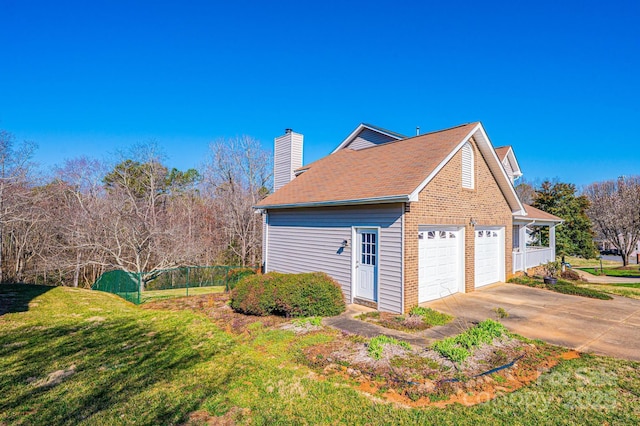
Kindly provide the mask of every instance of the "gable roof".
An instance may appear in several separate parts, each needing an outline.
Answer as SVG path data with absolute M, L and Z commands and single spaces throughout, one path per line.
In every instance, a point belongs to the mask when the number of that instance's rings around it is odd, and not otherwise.
M 474 137 L 481 151 L 514 213 L 525 213 L 521 204 L 480 123 L 476 122 L 418 136 L 358 150 L 342 149 L 305 167 L 305 172 L 260 202 L 256 208 L 278 208 L 406 202 L 416 201 L 419 193 L 470 138 Z
M 350 144 L 363 130 L 367 129 L 372 131 L 389 137 L 395 140 L 400 140 L 405 139 L 408 137 L 399 133 L 388 130 L 380 127 L 365 123 L 361 123 L 351 134 L 344 139 L 332 153 L 334 153 L 342 149 Z
M 565 221 L 561 218 L 536 208 L 530 205 L 522 203 L 526 212 L 526 216 L 520 215 L 514 216 L 514 219 L 519 220 L 531 221 L 548 222 L 563 222 Z
M 511 146 L 503 146 L 501 147 L 496 147 L 495 150 L 497 155 L 500 160 L 500 161 L 504 161 L 505 158 L 507 154 L 511 148 Z
M 510 162 L 513 173 L 516 178 L 522 176 L 522 172 L 521 170 L 513 149 L 512 146 L 504 146 L 500 147 L 496 147 L 495 151 L 500 160 L 503 164 L 506 158 Z

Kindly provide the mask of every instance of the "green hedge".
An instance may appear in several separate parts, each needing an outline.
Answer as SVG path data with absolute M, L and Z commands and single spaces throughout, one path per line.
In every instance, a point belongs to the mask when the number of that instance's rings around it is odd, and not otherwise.
M 229 270 L 227 274 L 226 280 L 227 284 L 227 289 L 230 290 L 234 288 L 238 281 L 245 277 L 256 274 L 255 270 L 251 268 L 235 268 Z
M 231 301 L 231 307 L 235 310 L 242 313 L 261 316 L 273 314 L 291 317 L 324 316 L 336 316 L 345 310 L 344 298 L 339 284 L 325 273 L 318 272 L 298 274 L 285 274 L 272 272 L 264 275 L 255 275 L 242 278 L 237 284 L 232 292 Z

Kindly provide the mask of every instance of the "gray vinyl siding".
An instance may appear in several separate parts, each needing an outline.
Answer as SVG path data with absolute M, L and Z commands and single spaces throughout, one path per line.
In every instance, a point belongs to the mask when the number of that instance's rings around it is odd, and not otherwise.
M 274 191 L 290 182 L 294 177 L 294 170 L 302 167 L 303 135 L 293 132 L 291 132 L 275 139 L 274 144 Z
M 351 300 L 352 266 L 352 227 L 379 227 L 378 306 L 381 311 L 402 313 L 402 219 L 403 209 L 401 203 L 379 206 L 372 206 L 270 210 L 269 215 L 267 235 L 267 271 L 294 273 L 321 271 L 327 273 L 340 283 L 347 301 Z M 349 241 L 349 245 L 341 253 L 340 249 L 343 240 Z
M 344 147 L 350 149 L 357 150 L 381 144 L 396 140 L 396 139 L 386 135 L 365 128 L 361 131 L 353 141 Z

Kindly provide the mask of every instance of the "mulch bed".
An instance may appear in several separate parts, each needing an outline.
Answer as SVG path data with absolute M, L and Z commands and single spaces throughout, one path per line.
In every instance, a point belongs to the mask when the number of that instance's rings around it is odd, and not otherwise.
M 303 352 L 308 363 L 322 378 L 337 375 L 344 377 L 357 389 L 372 397 L 412 407 L 431 406 L 444 406 L 455 403 L 472 405 L 490 400 L 501 394 L 512 392 L 536 380 L 541 373 L 555 366 L 567 351 L 561 348 L 524 342 L 510 336 L 497 339 L 490 345 L 484 345 L 477 349 L 470 358 L 458 365 L 429 349 L 409 351 L 394 345 L 386 345 L 381 359 L 375 360 L 368 355 L 366 342 L 358 337 L 344 336 L 329 343 L 306 348 Z M 490 374 L 482 374 L 511 363 L 516 360 L 512 366 Z M 569 357 L 578 357 L 578 353 L 572 352 Z
M 324 380 L 332 376 L 340 376 L 356 389 L 375 400 L 392 402 L 405 407 L 435 406 L 440 407 L 456 403 L 472 405 L 488 401 L 502 394 L 509 393 L 529 384 L 562 360 L 580 357 L 577 352 L 539 343 L 534 343 L 507 336 L 494 340 L 493 344 L 478 347 L 468 359 L 459 364 L 453 363 L 432 350 L 415 348 L 407 350 L 395 345 L 386 345 L 379 360 L 373 359 L 367 352 L 368 339 L 355 335 L 349 335 L 334 330 L 311 328 L 301 331 L 332 333 L 335 337 L 328 343 L 313 345 L 302 349 L 302 359 L 314 372 L 315 379 Z M 234 334 L 250 334 L 251 324 L 259 322 L 266 328 L 287 328 L 297 332 L 290 319 L 274 316 L 257 317 L 236 313 L 228 306 L 229 294 L 211 294 L 158 301 L 141 305 L 145 309 L 182 310 L 187 309 L 203 313 L 222 329 Z M 482 374 L 515 361 L 513 365 L 491 374 Z

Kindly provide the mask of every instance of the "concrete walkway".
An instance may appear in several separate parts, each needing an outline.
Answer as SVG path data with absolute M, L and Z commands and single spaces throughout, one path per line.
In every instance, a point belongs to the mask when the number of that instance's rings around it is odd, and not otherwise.
M 454 315 L 461 322 L 477 322 L 489 318 L 496 318 L 495 308 L 501 307 L 509 313 L 509 317 L 499 320 L 511 331 L 531 339 L 537 339 L 583 352 L 592 352 L 597 354 L 632 360 L 640 361 L 640 300 L 614 296 L 612 300 L 601 300 L 561 294 L 550 291 L 513 284 L 501 283 L 482 288 L 469 294 L 458 294 L 436 301 L 423 304 L 436 310 Z
M 600 300 L 562 294 L 520 285 L 498 283 L 467 294 L 459 294 L 420 305 L 453 315 L 455 319 L 449 324 L 414 333 L 407 333 L 381 327 L 352 317 L 372 309 L 351 304 L 345 313 L 339 316 L 324 319 L 324 324 L 346 332 L 371 337 L 382 334 L 406 341 L 417 347 L 424 347 L 436 340 L 459 334 L 467 328 L 488 318 L 497 319 L 495 309 L 499 307 L 507 311 L 509 317 L 498 320 L 511 331 L 531 339 L 537 339 L 576 350 L 631 360 L 640 361 L 640 300 L 614 296 L 614 300 Z
M 346 311 L 339 316 L 326 318 L 322 321 L 326 325 L 351 334 L 356 334 L 370 338 L 380 335 L 384 335 L 405 341 L 416 347 L 425 347 L 437 340 L 458 334 L 465 330 L 468 326 L 462 326 L 459 320 L 455 320 L 448 324 L 443 326 L 439 326 L 414 333 L 409 333 L 386 328 L 369 322 L 353 318 L 361 313 L 375 311 L 373 309 L 357 305 L 348 305 Z
M 582 270 L 573 268 L 572 270 L 578 274 L 582 280 L 590 283 L 607 284 L 633 283 L 640 283 L 640 278 L 617 277 L 605 276 L 599 276 L 591 274 Z

